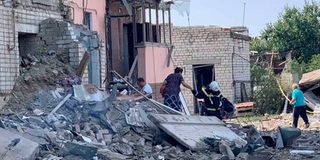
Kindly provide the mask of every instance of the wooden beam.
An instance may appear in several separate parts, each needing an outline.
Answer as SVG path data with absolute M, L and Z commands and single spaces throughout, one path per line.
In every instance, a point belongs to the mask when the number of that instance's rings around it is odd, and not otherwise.
M 81 78 L 82 78 L 86 68 L 88 64 L 89 59 L 89 55 L 86 51 L 82 58 L 79 65 L 78 69 L 76 73 L 76 75 L 80 77 Z
M 197 65 L 212 64 L 221 64 L 221 60 L 219 59 L 195 59 L 191 60 L 188 60 L 184 61 L 184 64 L 187 65 Z

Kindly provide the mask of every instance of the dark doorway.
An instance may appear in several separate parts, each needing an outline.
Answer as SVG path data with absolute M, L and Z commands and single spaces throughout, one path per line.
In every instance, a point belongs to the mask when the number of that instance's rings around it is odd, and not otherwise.
M 214 82 L 215 78 L 214 65 L 194 65 L 193 68 L 193 72 L 194 88 L 196 88 L 199 92 L 203 86 L 205 86 L 209 85 L 213 80 Z M 201 107 L 201 103 L 195 97 L 195 109 L 194 107 L 195 113 L 201 113 L 200 109 Z
M 39 47 L 39 41 L 36 34 L 20 33 L 18 33 L 18 42 L 19 52 L 20 66 L 19 71 L 21 75 L 22 70 L 29 67 L 31 65 L 32 61 L 30 58 L 30 55 L 39 54 L 38 51 L 39 53 L 38 45 Z

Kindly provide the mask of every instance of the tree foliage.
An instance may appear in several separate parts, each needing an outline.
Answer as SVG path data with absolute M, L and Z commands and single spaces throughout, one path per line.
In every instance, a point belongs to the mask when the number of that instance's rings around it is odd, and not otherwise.
M 268 45 L 266 41 L 266 40 L 260 38 L 262 37 L 256 37 L 254 38 L 250 41 L 250 51 L 255 51 L 259 53 L 263 53 L 271 50 L 271 49 Z
M 281 111 L 282 106 L 284 102 L 284 99 L 282 95 L 280 90 L 277 85 L 276 77 L 273 73 L 263 66 L 253 65 L 251 69 L 251 77 L 254 83 L 253 101 L 257 103 L 256 104 L 254 110 L 257 113 L 261 114 L 268 113 L 272 114 Z
M 313 55 L 309 62 L 307 63 L 306 67 L 306 71 L 309 72 L 319 69 L 320 69 L 320 54 L 316 54 L 318 55 Z
M 286 7 L 283 13 L 279 18 L 278 21 L 273 24 L 268 24 L 266 28 L 262 33 L 263 40 L 266 39 L 267 43 L 271 50 L 277 51 L 277 52 L 285 54 L 291 51 L 294 58 L 296 58 L 300 62 L 303 60 L 309 60 L 313 54 L 320 53 L 320 11 L 318 3 L 314 1 L 310 2 L 306 2 L 302 10 L 300 10 L 294 7 L 290 8 Z
M 297 61 L 299 60 L 293 59 L 290 64 L 291 65 L 289 69 L 290 72 L 293 73 L 297 73 L 300 79 L 302 76 L 302 74 L 306 72 L 306 65 L 304 61 L 300 62 Z

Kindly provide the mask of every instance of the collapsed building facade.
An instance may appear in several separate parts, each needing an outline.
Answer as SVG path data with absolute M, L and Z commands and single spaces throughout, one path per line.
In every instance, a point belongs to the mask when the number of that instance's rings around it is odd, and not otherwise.
M 21 73 L 23 69 L 28 63 L 29 55 L 34 53 L 49 54 L 65 54 L 68 58 L 68 63 L 77 68 L 85 53 L 89 53 L 90 57 L 83 79 L 83 83 L 90 83 L 104 88 L 106 80 L 113 81 L 114 76 L 111 71 L 116 71 L 124 77 L 135 79 L 142 76 L 151 85 L 154 91 L 153 97 L 157 100 L 162 100 L 159 90 L 163 81 L 167 75 L 173 72 L 174 67 L 180 66 L 185 69 L 184 75 L 186 82 L 198 89 L 203 85 L 207 85 L 209 81 L 216 80 L 221 84 L 222 93 L 233 102 L 246 101 L 250 91 L 249 38 L 246 28 L 196 27 L 172 27 L 170 6 L 171 2 L 163 2 L 159 0 L 148 1 L 144 0 L 137 1 L 115 0 L 99 1 L 99 3 L 90 3 L 84 0 L 72 0 L 66 1 L 52 0 L 48 1 L 38 0 L 6 0 L 0 2 L 1 25 L 0 44 L 0 59 L 1 63 L 0 70 L 0 90 L 1 96 L 9 95 L 15 85 L 15 80 Z M 188 106 L 197 106 L 197 102 L 189 91 L 183 90 L 184 95 Z
M 81 1 L 67 1 L 51 0 L 47 1 L 41 0 L 5 0 L 0 2 L 1 32 L 0 37 L 0 58 L 1 62 L 0 71 L 0 94 L 4 97 L 10 94 L 14 86 L 16 78 L 20 75 L 24 67 L 30 64 L 30 54 L 45 54 L 49 55 L 58 54 L 64 54 L 68 56 L 66 62 L 73 66 L 77 66 L 86 52 L 91 56 L 83 78 L 83 82 L 95 84 L 101 88 L 102 82 L 105 78 L 106 72 L 106 55 L 104 25 L 104 21 L 105 5 L 83 6 Z M 88 11 L 92 12 L 96 11 L 94 16 L 90 15 Z M 91 18 L 94 18 L 94 24 Z M 101 27 L 95 27 L 102 25 Z

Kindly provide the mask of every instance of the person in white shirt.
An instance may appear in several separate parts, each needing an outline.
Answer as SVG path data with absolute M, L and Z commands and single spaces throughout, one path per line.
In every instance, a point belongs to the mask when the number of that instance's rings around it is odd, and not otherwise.
M 152 92 L 153 94 L 152 87 L 150 85 L 145 82 L 144 78 L 141 77 L 137 79 L 137 83 L 140 88 L 141 88 L 141 92 L 145 95 L 150 98 L 152 98 Z

